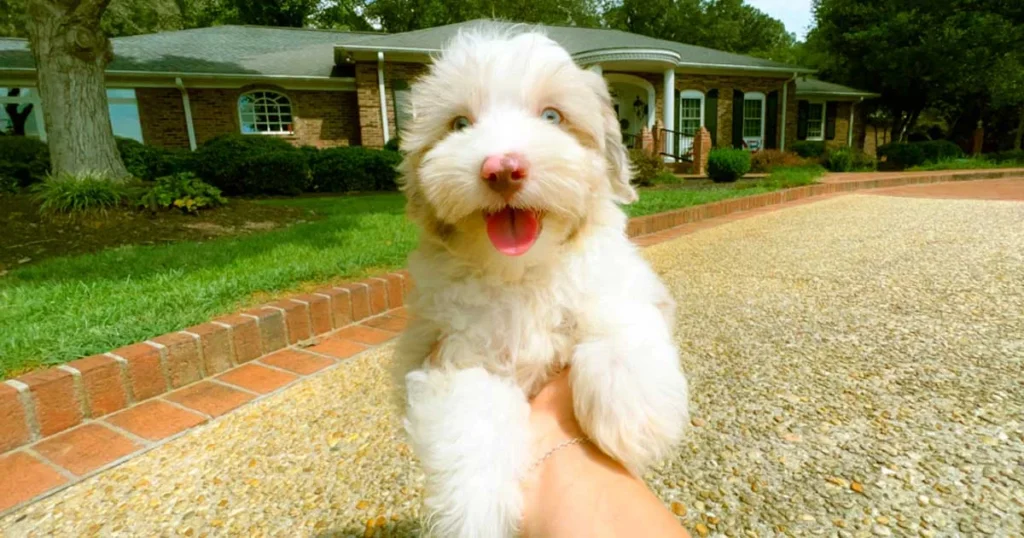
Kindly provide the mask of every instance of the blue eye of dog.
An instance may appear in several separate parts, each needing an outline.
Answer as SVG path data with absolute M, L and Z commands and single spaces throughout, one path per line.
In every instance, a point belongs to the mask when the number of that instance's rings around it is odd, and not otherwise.
M 460 131 L 473 125 L 469 118 L 464 116 L 460 116 L 455 118 L 452 122 L 452 129 L 456 131 Z
M 562 122 L 562 116 L 558 111 L 553 108 L 545 108 L 541 115 L 542 119 L 552 124 L 557 125 Z

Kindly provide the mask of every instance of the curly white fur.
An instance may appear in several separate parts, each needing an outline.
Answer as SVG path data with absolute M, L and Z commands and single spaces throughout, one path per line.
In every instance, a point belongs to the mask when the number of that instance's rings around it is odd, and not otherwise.
M 427 475 L 426 507 L 429 530 L 444 537 L 514 536 L 523 507 L 518 483 L 532 459 L 527 402 L 557 368 L 570 364 L 575 411 L 583 429 L 600 448 L 635 473 L 668 454 L 681 437 L 687 416 L 687 386 L 672 339 L 674 300 L 623 233 L 627 219 L 617 204 L 635 200 L 627 158 L 606 84 L 600 76 L 576 66 L 567 52 L 547 37 L 531 31 L 485 29 L 460 35 L 433 64 L 428 74 L 413 86 L 414 121 L 401 137 L 405 158 L 402 168 L 409 215 L 423 230 L 421 243 L 408 262 L 417 287 L 409 306 L 412 321 L 399 346 L 396 374 L 406 383 L 406 430 Z M 543 229 L 535 244 L 521 257 L 500 254 L 488 241 L 483 214 L 507 204 L 543 212 Z M 478 172 L 486 156 L 510 152 L 525 156 L 532 166 L 522 189 L 508 202 L 486 187 Z M 540 113 L 551 106 L 565 119 L 559 126 L 540 120 Z M 471 127 L 453 131 L 452 120 L 460 115 L 470 118 Z M 438 341 L 436 361 L 425 360 Z

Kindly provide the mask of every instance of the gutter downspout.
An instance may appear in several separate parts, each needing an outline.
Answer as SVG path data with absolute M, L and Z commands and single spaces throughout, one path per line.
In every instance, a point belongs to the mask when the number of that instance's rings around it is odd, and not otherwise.
M 181 94 L 185 117 L 190 150 L 195 151 L 197 147 L 196 139 L 188 92 L 181 78 L 177 77 L 175 80 L 175 84 Z
M 381 112 L 383 140 L 382 145 L 387 143 L 390 138 L 385 89 L 384 70 L 384 52 L 378 51 L 378 66 L 377 70 Z
M 853 142 L 854 122 L 855 116 L 854 112 L 856 105 L 863 101 L 863 96 L 859 101 L 855 102 L 851 102 L 849 121 L 848 136 L 848 147 L 853 150 Z
M 788 85 L 796 79 L 799 73 L 794 73 L 792 78 L 786 81 L 783 86 L 782 105 L 782 117 L 780 139 L 780 151 L 785 151 L 786 143 L 786 129 L 788 109 L 787 103 L 788 101 Z

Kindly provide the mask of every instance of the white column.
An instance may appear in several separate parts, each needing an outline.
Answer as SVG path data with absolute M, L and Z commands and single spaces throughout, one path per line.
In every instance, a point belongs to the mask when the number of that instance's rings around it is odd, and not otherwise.
M 674 106 L 675 86 L 675 72 L 673 67 L 664 71 L 663 108 L 663 120 L 664 128 L 670 131 L 676 131 Z M 673 153 L 674 139 L 676 133 L 665 133 L 665 151 L 670 154 Z
M 603 67 L 599 64 L 594 64 L 588 67 L 588 69 L 597 74 L 603 76 Z
M 378 52 L 378 79 L 380 103 L 382 120 L 383 144 L 386 144 L 390 139 L 389 127 L 387 109 L 387 102 L 385 90 L 384 65 L 384 52 Z
M 848 131 L 848 147 L 852 149 L 853 148 L 854 116 L 854 110 L 857 103 L 851 101 L 850 106 L 850 111 Z

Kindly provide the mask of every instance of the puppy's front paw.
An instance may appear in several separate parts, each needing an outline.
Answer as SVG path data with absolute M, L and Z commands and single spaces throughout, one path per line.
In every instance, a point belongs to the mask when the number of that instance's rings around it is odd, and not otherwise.
M 681 439 L 688 417 L 688 393 L 687 382 L 679 364 L 677 353 L 663 324 L 652 318 L 652 325 L 630 322 L 629 329 L 579 344 L 575 351 L 570 372 L 576 414 L 581 426 L 600 449 L 621 463 L 637 476 L 649 465 L 665 457 Z

